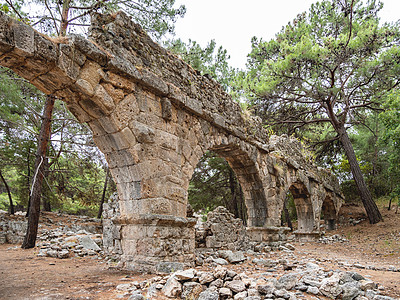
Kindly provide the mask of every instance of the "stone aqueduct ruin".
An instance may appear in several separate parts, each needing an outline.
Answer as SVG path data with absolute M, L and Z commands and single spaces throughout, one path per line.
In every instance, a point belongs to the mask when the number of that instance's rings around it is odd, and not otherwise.
M 165 262 L 180 262 L 191 263 L 194 259 L 194 219 L 186 218 L 187 194 L 190 179 L 198 161 L 206 151 L 211 150 L 227 160 L 237 176 L 243 191 L 248 212 L 248 233 L 254 241 L 269 240 L 284 229 L 280 228 L 284 200 L 289 190 L 293 194 L 298 215 L 298 237 L 319 235 L 321 211 L 329 228 L 333 228 L 342 199 L 337 179 L 311 163 L 305 150 L 297 140 L 286 137 L 268 136 L 258 119 L 244 114 L 238 105 L 221 88 L 216 82 L 206 76 L 202 76 L 181 60 L 152 41 L 142 29 L 121 12 L 113 16 L 97 15 L 93 16 L 88 40 L 75 34 L 58 43 L 31 28 L 0 13 L 0 65 L 10 68 L 47 94 L 53 94 L 62 99 L 80 122 L 89 124 L 96 144 L 106 157 L 118 190 L 120 216 L 113 221 L 121 226 L 122 257 L 128 269 L 140 266 L 153 270 L 157 264 Z

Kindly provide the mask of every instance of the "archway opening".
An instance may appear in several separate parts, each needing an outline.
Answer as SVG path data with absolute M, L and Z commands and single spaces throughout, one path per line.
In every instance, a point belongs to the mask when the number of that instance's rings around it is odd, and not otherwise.
M 293 231 L 297 229 L 297 212 L 294 200 L 293 194 L 289 190 L 286 194 L 281 214 L 281 227 L 285 226 L 289 227 L 291 231 Z
M 336 228 L 336 221 L 337 217 L 336 210 L 332 196 L 328 194 L 325 198 L 322 207 L 321 215 L 321 219 L 324 219 L 325 227 L 325 229 L 329 231 L 337 229 Z
M 297 219 L 297 232 L 302 233 L 309 233 L 313 232 L 314 226 L 314 214 L 312 205 L 310 195 L 303 183 L 294 183 L 290 186 L 289 190 L 293 197 L 294 204 L 296 209 Z
M 236 218 L 242 219 L 245 225 L 247 222 L 247 209 L 245 204 L 243 191 L 234 170 L 230 166 L 225 158 L 222 157 L 213 151 L 208 151 L 202 156 L 195 169 L 189 184 L 188 197 L 188 201 L 194 210 L 205 215 L 219 206 L 223 206 L 229 210 Z

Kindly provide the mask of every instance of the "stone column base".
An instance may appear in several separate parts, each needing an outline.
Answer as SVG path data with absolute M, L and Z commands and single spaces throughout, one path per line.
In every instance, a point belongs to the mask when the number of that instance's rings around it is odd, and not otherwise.
M 267 227 L 248 227 L 246 228 L 247 234 L 252 242 L 274 242 L 283 241 L 287 240 L 287 234 L 290 230 L 290 228 L 286 227 L 278 227 L 271 226 Z
M 305 233 L 307 232 L 301 232 L 295 231 L 294 233 L 297 241 L 302 242 L 306 242 L 315 241 L 319 239 L 321 235 L 321 233 L 319 232 L 311 232 Z
M 120 218 L 116 221 L 121 225 L 121 233 L 122 255 L 121 260 L 124 269 L 142 273 L 154 273 L 159 272 L 166 273 L 193 266 L 195 258 L 194 252 L 195 248 L 195 235 L 194 226 L 196 222 L 196 218 L 188 218 L 176 217 L 168 215 L 142 215 L 137 219 Z

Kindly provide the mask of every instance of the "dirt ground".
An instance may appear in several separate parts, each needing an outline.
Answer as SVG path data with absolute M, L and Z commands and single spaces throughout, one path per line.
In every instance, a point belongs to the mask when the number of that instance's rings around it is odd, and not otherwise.
M 38 249 L 21 249 L 19 245 L 0 245 L 0 299 L 118 299 L 118 293 L 115 286 L 128 281 L 142 281 L 153 276 L 149 275 L 139 275 L 115 269 L 100 259 L 75 257 L 67 259 L 58 259 L 47 257 L 36 257 Z M 389 271 L 390 267 L 400 268 L 400 209 L 397 215 L 394 210 L 389 211 L 381 209 L 385 221 L 375 225 L 371 225 L 365 220 L 354 226 L 347 223 L 349 217 L 357 220 L 365 217 L 362 208 L 354 206 L 345 206 L 342 212 L 345 222 L 334 232 L 328 235 L 339 234 L 347 238 L 349 242 L 341 243 L 337 242 L 330 244 L 316 243 L 293 243 L 296 249 L 294 253 L 297 257 L 302 259 L 306 258 L 316 262 L 327 270 L 351 270 L 366 276 L 385 288 L 380 293 L 400 299 L 400 272 Z M 251 273 L 254 265 L 244 264 L 235 267 Z M 383 268 L 383 270 L 375 270 L 361 269 L 353 264 Z

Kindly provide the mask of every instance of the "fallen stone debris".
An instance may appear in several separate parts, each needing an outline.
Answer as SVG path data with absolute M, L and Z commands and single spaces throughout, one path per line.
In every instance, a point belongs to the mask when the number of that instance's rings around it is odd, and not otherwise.
M 54 222 L 52 218 L 42 215 L 43 223 L 39 225 L 37 241 L 36 245 L 39 249 L 38 254 L 39 257 L 45 257 L 45 256 L 62 259 L 77 256 L 81 257 L 86 256 L 98 256 L 99 259 L 103 255 L 102 246 L 102 233 L 100 220 L 83 216 L 66 216 L 69 220 L 68 225 Z M 0 212 L 0 244 L 8 243 L 11 244 L 21 244 L 27 229 L 27 222 L 25 217 L 25 213 L 21 213 L 11 216 L 4 212 Z
M 299 261 L 290 272 L 277 272 L 289 263 L 283 259 L 275 261 L 255 258 L 250 262 L 257 266 L 263 265 L 263 269 L 256 272 L 239 272 L 234 270 L 233 264 L 220 265 L 214 261 L 210 262 L 209 271 L 196 268 L 180 270 L 168 275 L 160 275 L 142 282 L 134 281 L 118 285 L 117 289 L 118 297 L 132 300 L 147 299 L 159 299 L 163 297 L 175 299 L 220 300 L 218 299 L 251 300 L 284 299 L 288 300 L 307 299 L 311 296 L 321 296 L 329 299 L 362 300 L 395 300 L 393 298 L 379 294 L 382 288 L 378 284 L 356 272 L 348 272 L 327 270 L 315 263 Z M 249 255 L 242 253 L 246 261 L 251 260 Z
M 141 281 L 135 281 L 128 276 L 115 289 L 116 298 L 134 300 L 165 299 L 220 300 L 266 300 L 275 299 L 284 300 L 309 299 L 376 300 L 396 300 L 383 294 L 386 288 L 357 272 L 336 270 L 332 269 L 333 261 L 305 258 L 299 253 L 295 253 L 296 247 L 288 241 L 271 243 L 249 243 L 246 237 L 230 237 L 224 240 L 224 236 L 229 236 L 229 230 L 235 229 L 238 234 L 246 234 L 242 227 L 223 208 L 218 208 L 211 215 L 207 222 L 198 226 L 200 233 L 202 248 L 196 248 L 195 267 L 183 270 L 178 266 L 168 266 L 165 270 L 176 269 L 172 274 L 161 271 L 154 277 Z M 114 257 L 102 249 L 103 243 L 98 220 L 85 217 L 68 216 L 72 221 L 68 225 L 53 221 L 51 217 L 46 217 L 39 231 L 37 246 L 39 250 L 37 254 L 40 257 L 49 257 L 61 259 L 86 256 L 105 261 L 111 266 L 116 267 Z M 0 212 L 0 233 L 1 241 L 9 242 L 12 235 L 23 236 L 25 221 L 23 216 L 10 217 Z M 395 266 L 384 267 L 366 266 L 361 264 L 344 261 L 334 261 L 338 266 L 392 272 L 400 272 Z M 344 243 L 349 242 L 341 235 L 323 236 L 318 242 L 325 243 Z

